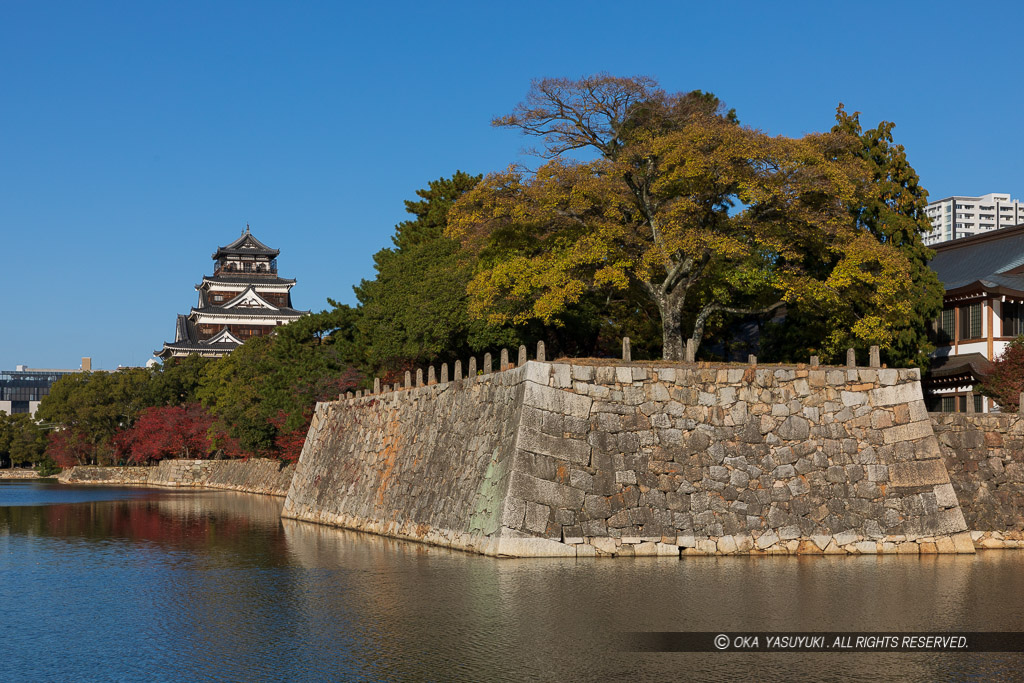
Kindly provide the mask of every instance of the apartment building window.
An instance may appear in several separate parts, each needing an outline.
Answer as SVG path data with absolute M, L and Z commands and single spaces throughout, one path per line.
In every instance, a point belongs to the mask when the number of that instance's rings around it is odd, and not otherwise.
M 1015 337 L 1024 334 L 1024 304 L 1018 303 L 1003 302 L 1002 307 L 1002 335 L 1005 337 Z
M 979 339 L 982 335 L 982 305 L 980 302 L 960 307 L 960 340 L 971 339 Z

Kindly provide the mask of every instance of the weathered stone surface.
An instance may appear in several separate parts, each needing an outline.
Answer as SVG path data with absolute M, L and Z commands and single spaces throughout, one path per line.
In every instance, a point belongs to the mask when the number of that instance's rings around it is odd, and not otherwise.
M 285 508 L 285 515 L 503 556 L 517 548 L 553 553 L 548 545 L 502 543 L 502 539 L 532 539 L 588 548 L 591 555 L 685 554 L 895 552 L 927 533 L 930 544 L 965 530 L 954 485 L 951 490 L 931 424 L 920 418 L 920 391 L 912 372 L 880 369 L 814 370 L 787 367 L 663 366 L 530 362 L 511 369 L 449 385 L 433 385 L 319 405 Z M 939 550 L 957 547 L 952 539 Z
M 889 477 L 893 486 L 900 487 L 908 487 L 929 486 L 949 483 L 949 475 L 942 460 L 931 460 L 927 461 L 917 461 L 889 464 Z
M 591 446 L 583 440 L 550 435 L 526 426 L 521 426 L 518 431 L 518 439 L 517 446 L 523 450 L 569 461 L 578 465 L 588 465 L 590 460 Z
M 276 460 L 252 458 L 246 460 L 213 460 L 169 459 L 160 461 L 157 466 L 143 467 L 109 467 L 79 466 L 63 471 L 58 478 L 67 484 L 96 484 L 141 485 L 159 487 L 194 487 L 231 490 L 284 497 L 288 491 L 295 468 Z

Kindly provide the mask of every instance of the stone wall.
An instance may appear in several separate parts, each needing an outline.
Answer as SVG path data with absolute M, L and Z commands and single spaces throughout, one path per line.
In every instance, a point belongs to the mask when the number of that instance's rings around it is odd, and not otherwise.
M 41 478 L 37 471 L 33 469 L 17 468 L 12 468 L 8 469 L 0 469 L 0 480 L 19 480 L 34 479 Z
M 517 370 L 347 401 L 318 404 L 283 511 L 283 516 L 491 554 L 512 554 L 502 521 L 524 396 L 523 370 Z M 560 542 L 534 538 L 535 544 L 548 547 L 548 553 L 570 553 Z
M 286 496 L 295 467 L 285 466 L 278 460 L 252 458 L 247 460 L 198 460 L 184 459 L 162 460 L 157 466 L 114 467 L 76 466 L 61 473 L 58 478 L 65 483 L 75 484 L 140 485 L 166 487 L 197 487 L 232 490 L 278 496 Z
M 599 362 L 531 362 L 504 372 L 318 405 L 283 511 L 283 515 L 501 556 L 686 554 L 973 552 L 973 545 L 924 406 L 917 370 L 642 363 L 610 365 Z
M 988 548 L 1009 547 L 1024 547 L 1024 421 L 1019 414 L 992 414 L 932 413 L 933 428 L 941 445 L 944 459 L 966 520 L 978 547 Z

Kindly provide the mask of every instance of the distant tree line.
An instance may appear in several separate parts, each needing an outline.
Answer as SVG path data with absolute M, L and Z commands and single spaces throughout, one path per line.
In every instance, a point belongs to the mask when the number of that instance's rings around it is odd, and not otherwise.
M 544 339 L 551 356 L 613 356 L 623 336 L 631 337 L 634 358 L 683 360 L 688 341 L 698 360 L 729 360 L 755 350 L 766 361 L 836 360 L 848 348 L 878 344 L 889 365 L 924 365 L 929 352 L 928 325 L 942 307 L 942 286 L 926 263 L 931 257 L 921 238 L 931 227 L 923 212 L 928 196 L 886 121 L 865 132 L 857 116 L 839 107 L 832 130 L 799 138 L 773 137 L 747 127 L 710 92 L 665 93 L 651 79 L 601 76 L 539 80 L 512 113 L 493 122 L 539 139 L 543 164 L 533 171 L 516 166 L 483 176 L 461 172 L 432 181 L 404 204 L 411 218 L 396 226 L 391 245 L 373 256 L 375 276 L 355 286 L 355 307 L 328 300 L 332 308 L 284 326 L 268 337 L 252 339 L 224 359 L 174 358 L 155 368 L 72 374 L 57 382 L 36 413 L 45 430 L 23 416 L 0 423 L 0 457 L 19 463 L 146 463 L 169 457 L 273 457 L 296 460 L 316 402 L 350 389 L 370 387 L 375 375 L 394 383 L 408 369 Z

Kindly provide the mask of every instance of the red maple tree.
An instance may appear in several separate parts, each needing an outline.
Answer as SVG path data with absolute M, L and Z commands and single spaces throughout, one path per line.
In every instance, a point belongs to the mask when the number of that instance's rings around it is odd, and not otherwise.
M 989 375 L 985 378 L 980 388 L 981 393 L 992 398 L 1000 407 L 1003 412 L 1016 412 L 1019 408 L 1020 395 L 1024 388 L 1024 336 L 1019 336 L 1007 345 L 1003 352 L 992 364 L 992 368 Z
M 174 457 L 191 458 L 207 458 L 211 453 L 211 444 L 207 433 L 213 422 L 213 417 L 199 403 L 190 403 L 180 406 L 165 406 L 153 407 L 143 410 L 132 427 L 119 433 L 115 438 L 115 446 L 120 454 L 130 462 L 138 464 Z
M 88 463 L 93 452 L 93 446 L 89 441 L 84 433 L 74 429 L 60 429 L 50 433 L 48 438 L 47 453 L 60 468 L 68 468 Z

